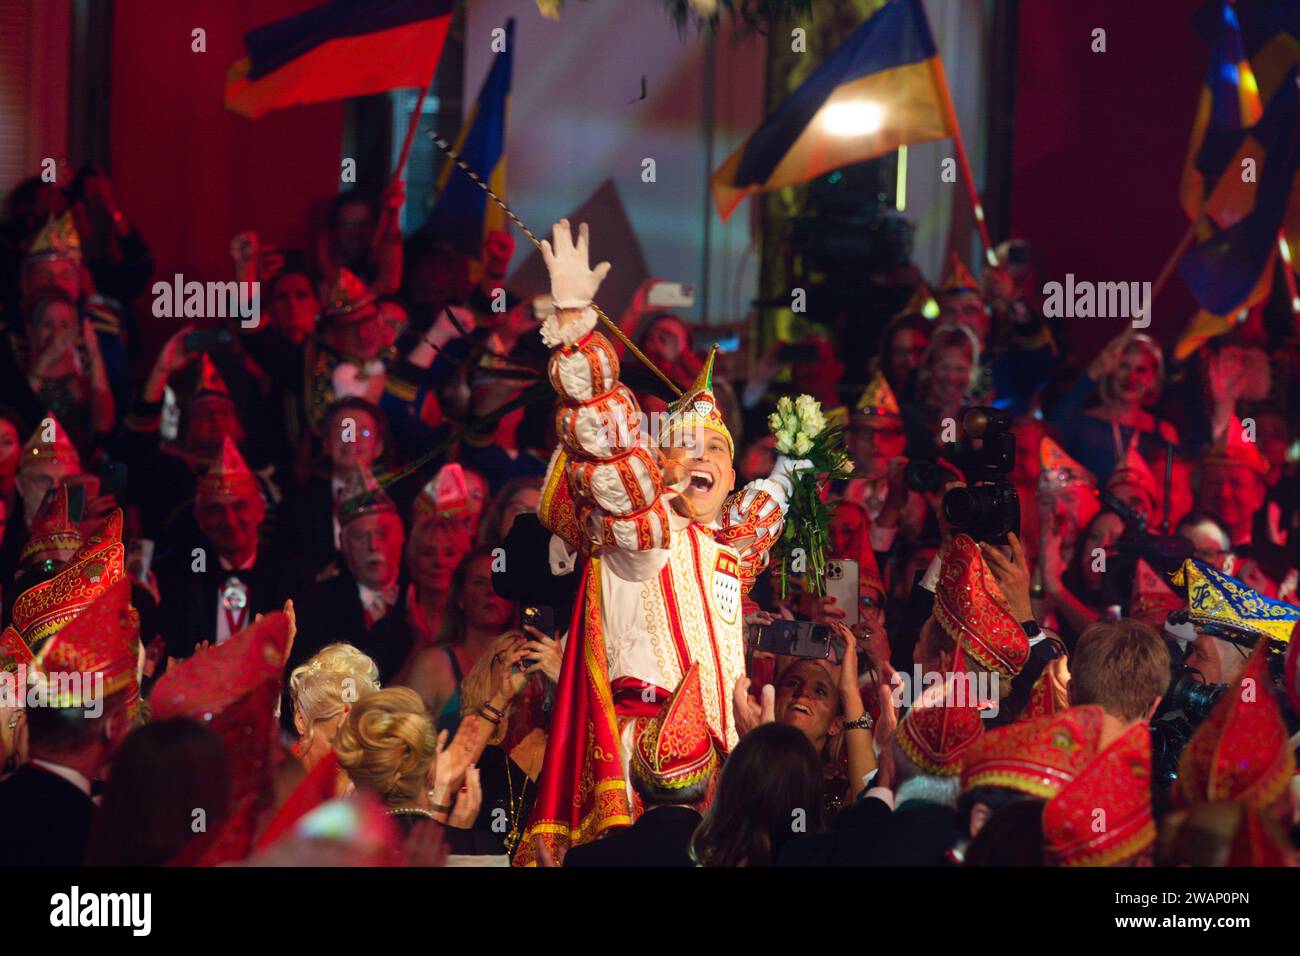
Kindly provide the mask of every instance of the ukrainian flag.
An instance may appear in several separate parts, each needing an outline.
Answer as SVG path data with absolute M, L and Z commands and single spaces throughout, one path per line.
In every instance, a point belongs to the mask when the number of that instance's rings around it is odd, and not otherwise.
M 1232 5 L 1226 2 L 1221 5 L 1218 24 L 1205 80 L 1200 96 L 1180 187 L 1180 196 L 1186 215 L 1194 220 L 1205 214 L 1221 227 L 1232 225 L 1248 212 L 1253 200 L 1254 184 L 1242 182 L 1241 159 L 1257 155 L 1247 131 L 1261 120 L 1263 110 L 1258 83 L 1246 53 L 1238 19 Z
M 760 128 L 711 176 L 715 203 L 724 221 L 746 196 L 804 182 L 832 170 L 887 153 L 907 144 L 952 136 L 946 81 L 921 0 L 891 0 L 863 23 L 819 68 L 771 113 Z
M 1300 105 L 1293 68 L 1267 106 L 1264 116 L 1250 131 L 1257 144 L 1258 179 L 1250 211 L 1228 228 L 1220 229 L 1210 223 L 1209 235 L 1185 254 L 1178 265 L 1180 273 L 1202 309 L 1219 317 L 1249 306 L 1267 296 L 1274 258 L 1278 250 L 1278 234 L 1286 219 L 1288 204 L 1300 165 Z
M 452 14 L 453 0 L 336 0 L 255 29 L 244 36 L 248 56 L 232 65 L 227 72 L 225 107 L 254 120 L 275 108 L 385 92 L 395 88 L 420 87 L 428 83 L 438 62 Z
M 466 164 L 486 181 L 498 196 L 505 197 L 506 165 L 506 134 L 512 76 L 515 20 L 507 20 L 505 50 L 497 53 L 473 108 L 462 125 L 454 146 Z M 426 228 L 474 258 L 481 256 L 484 239 L 488 231 L 505 229 L 505 214 L 460 168 L 448 159 L 438 180 L 439 194 Z

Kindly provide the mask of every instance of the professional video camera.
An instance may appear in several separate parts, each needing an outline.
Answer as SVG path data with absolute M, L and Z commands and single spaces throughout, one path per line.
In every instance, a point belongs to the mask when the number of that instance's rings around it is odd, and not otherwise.
M 1103 492 L 1099 498 L 1105 507 L 1124 520 L 1124 532 L 1114 544 L 1116 560 L 1108 562 L 1102 585 L 1102 603 L 1106 606 L 1127 606 L 1130 599 L 1137 558 L 1145 559 L 1160 575 L 1171 575 L 1183 565 L 1184 561 L 1194 555 L 1194 547 L 1190 541 L 1179 536 L 1154 534 L 1148 529 L 1148 518 L 1109 492 Z
M 1177 778 L 1179 757 L 1199 724 L 1210 712 L 1217 701 L 1228 688 L 1227 684 L 1209 684 L 1204 682 L 1204 676 L 1184 661 L 1175 668 L 1171 684 L 1151 722 L 1153 775 L 1158 785 L 1167 790 Z
M 962 437 L 956 444 L 951 460 L 965 477 L 966 487 L 952 489 L 945 493 L 941 506 L 945 519 L 955 531 L 966 533 L 976 540 L 996 544 L 1006 544 L 1008 532 L 1020 533 L 1020 505 L 1017 491 L 1007 476 L 1014 468 L 1016 447 L 1010 414 L 983 405 L 967 409 L 961 419 Z M 948 479 L 936 457 L 920 457 L 908 462 L 905 477 L 908 487 L 913 491 L 931 493 L 939 490 Z
M 1185 656 L 1180 660 L 1176 660 L 1170 684 L 1150 724 L 1152 735 L 1152 765 L 1156 783 L 1167 790 L 1177 778 L 1179 756 L 1196 729 L 1230 685 L 1206 683 L 1202 672 L 1187 664 Z M 1258 640 L 1264 639 L 1257 635 L 1218 623 L 1200 622 L 1195 625 L 1201 633 L 1238 645 L 1244 654 L 1249 654 Z M 1269 640 L 1267 659 L 1271 681 L 1276 684 L 1282 676 L 1286 647 L 1285 643 Z M 1283 704 L 1282 711 L 1289 731 L 1294 733 L 1300 725 L 1300 716 Z M 1167 620 L 1171 624 L 1187 624 L 1190 619 L 1186 608 L 1169 612 Z M 1268 687 L 1263 692 L 1276 693 L 1276 687 Z

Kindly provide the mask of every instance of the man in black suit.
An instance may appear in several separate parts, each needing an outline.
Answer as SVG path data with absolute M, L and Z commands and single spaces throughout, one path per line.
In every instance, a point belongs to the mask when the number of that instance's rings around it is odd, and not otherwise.
M 371 656 L 379 666 L 381 683 L 388 684 L 400 669 L 411 651 L 412 633 L 406 622 L 405 602 L 407 589 L 401 573 L 405 530 L 394 503 L 363 468 L 359 486 L 341 500 L 337 508 L 343 562 L 329 565 L 294 603 L 297 611 L 297 635 L 285 675 L 330 643 L 349 643 Z
M 0 818 L 8 822 L 0 828 L 0 866 L 80 866 L 85 856 L 94 810 L 91 794 L 92 784 L 130 728 L 125 693 L 110 693 L 97 716 L 90 716 L 94 709 L 83 708 L 27 707 L 25 714 L 29 738 L 29 760 L 12 775 L 0 782 Z
M 645 809 L 631 827 L 609 830 L 602 839 L 571 848 L 561 862 L 568 867 L 695 867 L 690 850 L 691 838 L 702 819 L 698 807 L 707 797 L 711 780 L 719 762 L 705 719 L 697 665 L 692 665 L 678 690 L 636 737 L 630 762 L 630 780 Z
M 194 503 L 194 515 L 201 535 L 189 546 L 164 557 L 155 566 L 161 600 L 157 615 L 158 627 L 166 642 L 166 656 L 181 659 L 189 657 L 199 643 L 219 644 L 254 622 L 256 615 L 279 610 L 298 588 L 303 572 L 300 561 L 290 559 L 260 539 L 267 510 L 260 484 L 228 438 L 221 456 L 200 481 Z

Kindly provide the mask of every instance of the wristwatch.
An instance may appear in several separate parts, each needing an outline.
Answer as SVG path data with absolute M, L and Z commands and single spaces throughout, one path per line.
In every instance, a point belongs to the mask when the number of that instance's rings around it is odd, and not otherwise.
M 874 726 L 874 721 L 870 714 L 865 713 L 860 717 L 850 721 L 846 721 L 843 726 L 845 730 L 862 729 L 871 730 Z

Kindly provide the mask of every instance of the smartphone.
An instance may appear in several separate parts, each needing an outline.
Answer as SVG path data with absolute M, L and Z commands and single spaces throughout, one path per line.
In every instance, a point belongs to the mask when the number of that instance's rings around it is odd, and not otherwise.
M 751 651 L 764 651 L 779 655 L 811 659 L 828 660 L 832 663 L 839 663 L 843 650 L 840 639 L 836 637 L 829 625 L 807 621 L 775 620 L 767 624 L 750 624 L 747 642 Z
M 184 341 L 184 348 L 188 353 L 211 352 L 226 348 L 232 344 L 233 334 L 227 329 L 209 329 L 207 330 L 199 330 L 186 334 Z
M 555 613 L 553 608 L 548 606 L 530 606 L 522 608 L 522 624 L 534 627 L 551 639 L 555 639 Z
M 72 522 L 79 523 L 84 520 L 88 503 L 100 495 L 100 478 L 93 474 L 80 474 L 64 479 L 63 483 L 68 490 L 69 510 L 69 517 Z
M 100 466 L 99 475 L 101 489 L 99 493 L 105 495 L 112 495 L 121 504 L 125 503 L 127 492 L 127 464 L 123 462 L 106 462 Z
M 858 593 L 859 589 L 859 562 L 852 559 L 833 559 L 827 561 L 825 577 L 826 595 L 835 597 L 835 606 L 846 611 L 845 624 L 851 627 L 858 623 L 859 617 Z
M 695 304 L 695 288 L 693 284 L 688 283 L 660 281 L 656 283 L 647 291 L 646 298 L 647 305 L 658 308 L 692 308 Z

